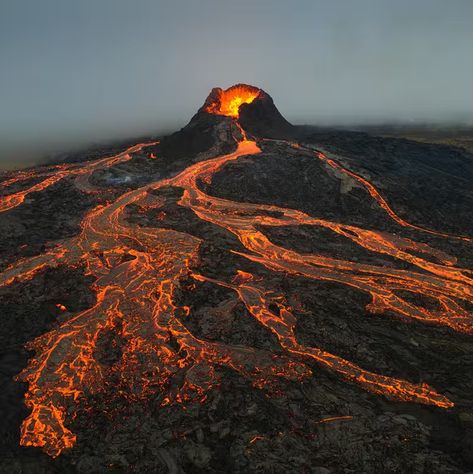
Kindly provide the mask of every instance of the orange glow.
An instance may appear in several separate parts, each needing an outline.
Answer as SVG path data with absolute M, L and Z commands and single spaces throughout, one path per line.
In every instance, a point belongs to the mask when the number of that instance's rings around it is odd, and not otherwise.
M 320 424 L 334 422 L 345 421 L 349 421 L 353 419 L 353 416 L 339 416 L 335 417 L 331 417 L 322 419 L 317 423 Z
M 279 378 L 299 382 L 312 376 L 312 370 L 320 366 L 332 371 L 341 378 L 366 390 L 393 400 L 434 405 L 448 410 L 454 402 L 425 383 L 416 383 L 369 371 L 335 354 L 299 343 L 296 336 L 296 315 L 283 292 L 261 277 L 240 269 L 228 282 L 197 273 L 201 240 L 187 233 L 158 227 L 140 227 L 127 221 L 128 206 L 159 209 L 166 203 L 155 191 L 172 185 L 184 190 L 178 205 L 191 210 L 200 219 L 226 229 L 238 238 L 244 249 L 235 253 L 274 272 L 347 285 L 371 296 L 369 310 L 374 313 L 385 313 L 427 324 L 445 326 L 454 331 L 473 334 L 473 315 L 461 306 L 461 300 L 473 304 L 473 281 L 468 270 L 456 267 L 455 258 L 425 244 L 390 234 L 312 217 L 300 211 L 276 206 L 236 202 L 208 195 L 199 188 L 198 182 L 210 182 L 213 175 L 226 164 L 247 155 L 258 155 L 261 151 L 255 142 L 247 139 L 244 135 L 233 153 L 194 163 L 172 178 L 159 180 L 124 193 L 112 202 L 95 207 L 83 218 L 80 234 L 35 257 L 20 260 L 0 273 L 0 287 L 32 278 L 39 270 L 60 265 L 73 267 L 85 261 L 88 274 L 94 277 L 95 304 L 91 308 L 70 316 L 65 314 L 54 329 L 30 342 L 27 347 L 36 353 L 16 379 L 29 383 L 24 403 L 31 410 L 21 427 L 21 445 L 40 447 L 53 458 L 76 443 L 76 436 L 67 426 L 79 403 L 87 403 L 88 395 L 103 391 L 118 391 L 132 402 L 162 395 L 161 405 L 184 404 L 193 401 L 205 402 L 208 391 L 220 386 L 218 367 L 227 367 L 237 372 L 256 388 L 267 389 Z M 192 307 L 178 307 L 176 302 L 181 280 L 190 276 L 196 280 L 230 289 L 234 297 L 215 310 L 224 313 L 232 310 L 237 302 L 243 304 L 252 318 L 274 335 L 280 346 L 278 354 L 260 349 L 204 340 L 195 336 L 181 321 L 192 313 Z M 304 254 L 273 244 L 263 233 L 261 226 L 296 226 L 301 225 L 322 227 L 349 239 L 361 248 L 409 263 L 420 271 L 371 265 L 314 254 Z M 94 192 L 94 185 L 89 179 L 94 170 L 129 160 L 132 153 L 148 145 L 138 144 L 123 153 L 93 162 L 50 170 L 40 189 L 33 187 L 16 195 L 17 199 L 3 201 L 5 211 L 21 203 L 29 192 L 41 190 L 67 176 L 75 176 L 75 186 L 83 192 Z M 125 342 L 120 360 L 110 367 L 102 366 L 95 357 L 99 336 L 105 331 L 118 331 Z M 398 296 L 399 289 L 434 298 L 439 304 L 437 309 L 426 309 Z M 358 177 L 389 216 L 401 225 L 407 224 L 398 218 L 371 183 Z M 169 387 L 176 374 L 183 378 L 182 384 L 171 392 Z M 323 419 L 319 423 L 352 419 L 346 416 Z M 162 208 L 157 214 L 156 225 L 167 216 Z
M 264 436 L 259 435 L 255 435 L 249 440 L 249 444 L 253 444 L 258 441 L 264 439 Z
M 219 99 L 208 105 L 205 111 L 213 114 L 230 116 L 235 118 L 239 116 L 239 107 L 244 103 L 248 104 L 254 101 L 260 93 L 260 90 L 252 86 L 236 85 L 222 92 Z

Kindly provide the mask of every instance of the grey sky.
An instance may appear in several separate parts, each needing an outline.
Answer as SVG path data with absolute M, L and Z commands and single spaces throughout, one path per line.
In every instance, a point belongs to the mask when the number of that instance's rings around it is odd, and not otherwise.
M 272 96 L 282 113 L 294 123 L 332 123 L 383 120 L 452 120 L 473 118 L 473 0 L 60 0 L 0 0 L 0 160 L 28 159 L 48 148 L 174 128 L 184 125 L 201 104 L 212 86 L 227 87 L 237 82 L 247 82 L 263 88 Z

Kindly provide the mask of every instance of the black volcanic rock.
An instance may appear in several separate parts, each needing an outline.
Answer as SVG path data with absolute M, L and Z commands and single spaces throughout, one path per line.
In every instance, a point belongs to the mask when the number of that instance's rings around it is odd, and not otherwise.
M 290 137 L 294 132 L 294 126 L 285 119 L 276 107 L 272 98 L 265 91 L 260 91 L 259 95 L 251 104 L 242 104 L 240 108 L 240 113 L 239 122 L 246 132 L 256 137 L 269 138 L 283 138 Z
M 458 147 L 442 144 L 422 143 L 402 138 L 375 136 L 360 132 L 333 130 L 315 130 L 300 139 L 303 141 L 332 154 L 342 160 L 348 168 L 362 175 L 370 178 L 390 204 L 396 209 L 401 216 L 420 225 L 434 227 L 439 230 L 462 235 L 471 235 L 472 223 L 470 210 L 473 206 L 472 182 L 473 178 L 473 155 L 466 150 Z
M 178 160 L 183 158 L 192 157 L 198 154 L 209 150 L 220 142 L 218 135 L 218 129 L 225 130 L 230 130 L 232 120 L 228 117 L 200 112 L 198 112 L 185 127 L 177 132 L 163 138 L 157 148 L 157 153 L 163 160 Z M 227 144 L 232 138 L 228 137 Z

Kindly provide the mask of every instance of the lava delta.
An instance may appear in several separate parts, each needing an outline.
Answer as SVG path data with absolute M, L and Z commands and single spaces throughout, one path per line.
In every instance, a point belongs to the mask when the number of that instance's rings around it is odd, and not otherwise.
M 171 135 L 98 156 L 82 156 L 59 163 L 1 174 L 0 305 L 4 319 L 1 343 L 2 383 L 9 398 L 1 403 L 4 416 L 1 468 L 8 470 L 16 458 L 22 467 L 33 459 L 50 472 L 233 472 L 465 472 L 471 467 L 473 368 L 473 254 L 472 217 L 473 158 L 466 150 L 357 133 L 295 126 L 284 119 L 265 90 L 239 83 L 225 90 L 216 87 L 186 127 Z

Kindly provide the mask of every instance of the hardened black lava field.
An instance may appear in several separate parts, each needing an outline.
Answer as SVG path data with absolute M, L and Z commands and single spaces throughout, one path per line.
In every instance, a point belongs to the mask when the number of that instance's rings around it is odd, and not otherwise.
M 228 89 L 214 89 L 187 126 L 172 135 L 135 144 L 116 153 L 2 174 L 0 186 L 0 307 L 3 318 L 0 355 L 1 409 L 0 472 L 25 472 L 316 473 L 467 473 L 473 468 L 473 156 L 463 148 L 362 133 L 293 126 L 283 118 L 266 91 L 240 83 Z

